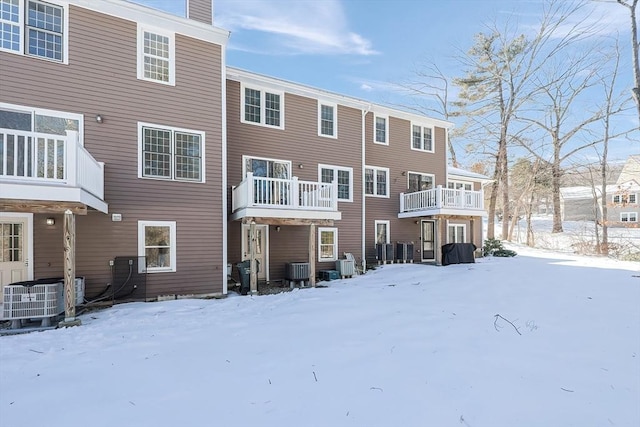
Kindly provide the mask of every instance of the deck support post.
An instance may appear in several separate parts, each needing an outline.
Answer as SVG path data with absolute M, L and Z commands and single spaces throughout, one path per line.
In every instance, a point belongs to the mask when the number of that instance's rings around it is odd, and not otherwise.
M 249 248 L 250 270 L 250 295 L 257 295 L 258 292 L 257 287 L 256 248 L 256 223 L 253 219 L 250 224 L 249 237 Z M 261 267 L 265 269 L 265 266 Z
M 442 265 L 442 224 L 443 222 L 441 218 L 435 218 L 435 234 L 436 232 L 435 241 L 435 263 L 438 267 Z
M 309 227 L 309 280 L 310 286 L 315 287 L 316 283 L 315 278 L 315 264 L 316 242 L 316 226 L 313 222 Z
M 76 237 L 75 232 L 75 216 L 71 210 L 67 209 L 64 214 L 63 229 L 64 265 L 64 286 L 65 314 L 64 321 L 59 323 L 60 327 L 77 326 L 81 324 L 81 320 L 76 318 L 75 304 L 76 300 L 75 279 L 75 241 Z

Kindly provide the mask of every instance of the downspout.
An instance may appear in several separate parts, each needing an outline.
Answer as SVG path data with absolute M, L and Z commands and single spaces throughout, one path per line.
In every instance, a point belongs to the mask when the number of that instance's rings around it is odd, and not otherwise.
M 222 270 L 223 281 L 222 294 L 227 296 L 228 288 L 227 266 L 228 260 L 228 248 L 227 244 L 228 240 L 228 219 L 227 208 L 228 204 L 227 197 L 227 112 L 226 104 L 227 102 L 226 83 L 226 42 L 221 48 L 221 96 L 222 100 L 221 105 L 221 114 L 222 160 L 222 184 L 221 188 L 222 194 L 222 258 L 223 265 Z
M 366 128 L 365 124 L 366 120 L 366 116 L 371 110 L 371 104 L 369 104 L 366 109 L 362 109 L 362 114 L 361 129 L 362 135 L 361 148 L 362 152 L 361 173 L 361 186 L 362 208 L 361 235 L 361 243 L 362 265 L 363 273 L 366 272 L 366 206 L 365 183 L 366 147 Z

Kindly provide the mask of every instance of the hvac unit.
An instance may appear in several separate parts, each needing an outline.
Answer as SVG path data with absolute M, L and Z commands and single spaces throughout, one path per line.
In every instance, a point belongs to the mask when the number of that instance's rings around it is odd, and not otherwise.
M 309 263 L 298 262 L 286 263 L 286 279 L 292 287 L 299 283 L 300 286 L 305 286 L 305 281 L 308 281 L 310 276 L 310 267 Z
M 408 263 L 406 262 L 413 263 L 414 243 L 412 242 L 397 242 L 396 247 L 396 260 L 399 264 L 400 262 L 404 263 Z
M 356 274 L 355 269 L 355 264 L 353 260 L 343 259 L 345 260 L 341 259 L 336 261 L 335 266 L 336 264 L 336 270 L 340 273 L 341 278 L 350 277 L 354 276 Z
M 85 280 L 84 277 L 75 277 L 75 306 L 82 305 L 84 302 Z M 60 283 L 62 288 L 63 296 L 65 291 L 64 286 L 64 278 L 57 277 L 55 278 L 47 278 L 39 279 L 34 282 L 35 285 Z
M 19 282 L 15 284 L 11 284 L 4 287 L 3 310 L 3 317 L 12 321 L 12 328 L 20 328 L 20 319 L 42 319 L 42 326 L 50 326 L 50 318 L 58 315 L 64 311 L 64 306 L 63 285 L 59 282 L 47 284 L 34 284 L 37 282 L 32 281 L 30 282 Z
M 393 263 L 394 257 L 393 244 L 376 244 L 376 254 L 379 264 Z

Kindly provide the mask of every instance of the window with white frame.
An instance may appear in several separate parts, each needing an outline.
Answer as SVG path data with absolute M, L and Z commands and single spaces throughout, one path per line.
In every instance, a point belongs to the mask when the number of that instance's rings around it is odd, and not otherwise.
M 242 98 L 241 107 L 241 122 L 283 129 L 284 128 L 283 109 L 284 94 L 280 92 L 270 91 L 252 87 L 248 87 L 243 84 L 241 87 Z
M 448 238 L 447 243 L 465 243 L 465 232 L 466 226 L 463 224 L 448 224 Z
M 139 177 L 184 181 L 204 182 L 204 132 L 162 126 L 152 124 L 138 123 L 140 159 Z
M 620 215 L 620 221 L 623 222 L 637 222 L 638 220 L 638 213 L 636 212 L 621 212 Z
M 169 272 L 176 272 L 176 221 L 138 221 L 138 256 L 144 257 L 146 272 L 150 273 Z
M 329 227 L 318 227 L 318 261 L 334 261 L 338 259 L 337 255 L 338 251 L 338 232 L 337 228 Z
M 290 161 L 281 160 L 247 156 L 243 156 L 243 177 L 246 177 L 246 174 L 250 172 L 257 177 L 275 178 L 282 179 L 290 179 L 291 163 Z
M 175 85 L 175 34 L 171 32 L 148 28 L 138 25 L 138 79 L 147 80 L 170 85 Z
M 66 5 L 61 5 L 50 2 L 37 0 L 0 0 L 0 50 L 43 58 L 54 61 L 66 63 L 68 39 L 67 30 L 68 25 Z
M 389 197 L 389 169 L 379 167 L 365 166 L 365 195 L 384 197 Z
M 384 116 L 378 116 L 377 114 L 374 118 L 374 142 L 380 144 L 388 145 L 388 118 Z
M 319 181 L 325 183 L 332 183 L 334 180 L 337 181 L 337 188 L 338 190 L 337 199 L 341 201 L 352 201 L 353 173 L 353 168 L 320 164 L 318 167 L 319 173 Z
M 447 186 L 447 188 L 452 189 L 462 189 L 468 191 L 474 190 L 473 189 L 473 187 L 471 183 L 455 181 L 448 181 Z
M 636 204 L 637 202 L 637 196 L 634 192 L 629 194 L 619 194 L 613 195 L 613 203 L 618 204 Z
M 374 220 L 375 234 L 375 240 L 376 244 L 385 244 L 390 243 L 390 221 L 386 220 Z
M 412 124 L 412 142 L 411 149 L 429 152 L 434 152 L 433 141 L 433 128 L 414 124 Z
M 414 192 L 432 189 L 434 187 L 435 177 L 433 174 L 427 174 L 412 172 L 408 172 L 408 192 Z
M 337 138 L 337 105 L 319 102 L 318 105 L 318 135 L 323 136 Z

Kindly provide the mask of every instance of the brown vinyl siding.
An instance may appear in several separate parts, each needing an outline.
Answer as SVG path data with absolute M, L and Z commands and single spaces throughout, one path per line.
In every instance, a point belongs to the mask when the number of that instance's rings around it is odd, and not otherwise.
M 213 8 L 212 4 L 213 0 L 186 0 L 188 8 L 187 14 L 188 18 L 208 24 L 212 24 L 212 18 Z
M 221 46 L 175 34 L 176 84 L 171 86 L 137 79 L 137 24 L 132 22 L 73 6 L 69 6 L 69 64 L 65 65 L 26 56 L 1 53 L 0 68 L 1 82 L 0 102 L 84 114 L 84 145 L 95 159 L 105 163 L 105 200 L 109 205 L 109 215 L 95 212 L 76 217 L 77 275 L 86 276 L 88 296 L 102 289 L 110 279 L 109 260 L 117 256 L 138 255 L 138 220 L 177 221 L 177 272 L 148 274 L 147 297 L 165 294 L 205 294 L 222 292 L 223 227 L 222 198 L 222 147 Z M 205 132 L 205 157 L 206 183 L 177 182 L 138 178 L 138 121 Z M 44 216 L 36 215 L 34 219 L 35 278 L 62 275 L 62 218 L 58 216 L 54 230 L 43 228 Z M 111 213 L 122 213 L 122 222 L 111 222 Z M 94 116 L 99 113 L 105 118 L 102 124 L 96 123 Z
M 318 164 L 347 167 L 353 168 L 353 202 L 338 202 L 338 207 L 342 214 L 342 219 L 334 223 L 338 230 L 338 254 L 341 259 L 344 252 L 352 252 L 357 258 L 361 258 L 361 233 L 362 201 L 361 158 L 362 134 L 360 110 L 338 105 L 338 139 L 318 136 L 318 100 L 286 93 L 284 97 L 284 130 L 244 123 L 240 119 L 240 82 L 227 80 L 228 163 L 228 186 L 237 186 L 242 180 L 242 155 L 290 161 L 292 165 L 291 175 L 300 179 L 318 182 Z M 285 262 L 306 262 L 308 258 L 309 226 L 282 226 L 279 233 L 271 226 L 269 233 L 269 246 L 270 280 L 283 279 Z M 229 245 L 228 258 L 230 263 L 241 261 L 240 221 L 229 222 Z M 334 263 L 317 262 L 316 271 L 336 268 Z M 231 193 L 229 189 L 229 209 L 231 209 Z

